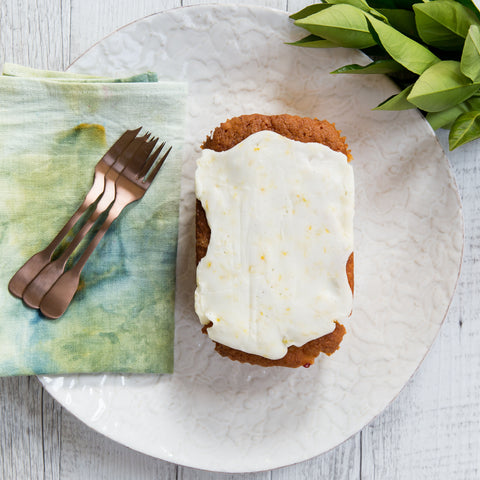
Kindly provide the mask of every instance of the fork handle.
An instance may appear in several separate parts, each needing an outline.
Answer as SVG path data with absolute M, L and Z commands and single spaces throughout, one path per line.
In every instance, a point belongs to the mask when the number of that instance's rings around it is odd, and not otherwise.
M 113 204 L 106 219 L 77 262 L 71 269 L 61 275 L 43 298 L 40 304 L 40 311 L 48 318 L 55 319 L 60 317 L 67 309 L 77 290 L 80 278 L 80 274 L 91 255 L 113 222 L 120 214 L 126 206 L 136 200 L 130 199 L 121 200 L 118 198 Z
M 102 194 L 104 186 L 104 179 L 95 173 L 93 184 L 91 188 L 85 197 L 84 201 L 51 242 L 46 248 L 32 256 L 15 274 L 11 279 L 8 285 L 8 289 L 12 295 L 18 298 L 22 298 L 23 293 L 28 285 L 50 261 L 54 252 L 61 242 L 85 212 L 98 198 Z

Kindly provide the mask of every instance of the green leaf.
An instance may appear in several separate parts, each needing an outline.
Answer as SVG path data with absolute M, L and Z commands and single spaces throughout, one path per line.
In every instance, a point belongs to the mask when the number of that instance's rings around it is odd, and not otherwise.
M 351 74 L 388 74 L 404 70 L 403 66 L 393 60 L 390 59 L 386 60 L 378 60 L 371 63 L 367 65 L 363 66 L 356 64 L 347 65 L 333 71 L 332 74 L 342 74 L 346 73 Z
M 379 12 L 387 18 L 389 24 L 396 29 L 402 33 L 410 37 L 410 38 L 419 39 L 418 33 L 416 28 L 415 17 L 413 11 L 406 10 L 402 9 L 378 9 Z
M 427 49 L 427 48 L 398 31 L 393 27 L 382 22 L 373 17 L 367 13 L 363 13 L 367 18 L 369 23 L 377 36 L 379 42 L 391 57 L 410 71 L 420 75 L 432 65 L 440 61 L 440 59 Z
M 295 24 L 318 36 L 335 43 L 343 47 L 358 48 L 360 49 L 375 45 L 375 41 L 370 33 L 367 22 L 364 15 L 368 15 L 357 8 L 349 5 L 333 5 L 328 8 L 302 19 L 296 20 Z
M 480 28 L 476 25 L 472 25 L 469 30 L 466 38 L 462 54 L 460 67 L 463 74 L 470 78 L 474 82 L 480 82 Z
M 457 118 L 451 128 L 449 136 L 449 149 L 453 150 L 459 146 L 476 139 L 480 138 L 480 111 L 472 111 L 461 115 Z
M 480 20 L 480 12 L 475 4 L 472 0 L 455 0 L 457 1 L 468 8 L 473 11 L 479 20 Z M 416 1 L 418 0 L 414 0 Z
M 369 5 L 366 0 L 325 0 L 326 3 L 331 4 L 347 4 L 355 7 L 363 11 L 370 13 L 374 16 L 384 21 L 387 21 L 386 17 L 380 13 Z
M 369 6 L 369 4 L 364 0 L 325 0 L 325 3 L 330 4 L 347 4 L 368 12 L 373 9 Z
M 389 56 L 381 45 L 377 44 L 373 46 L 360 50 L 366 55 L 373 60 L 385 59 L 389 59 L 390 57 Z
M 295 13 L 291 15 L 290 16 L 291 19 L 296 20 L 304 18 L 314 14 L 325 9 L 329 7 L 330 5 L 324 3 L 320 3 L 318 4 L 314 4 L 306 7 L 298 12 Z
M 408 100 L 419 108 L 428 112 L 435 112 L 444 110 L 464 101 L 480 89 L 480 84 L 473 84 L 470 79 L 463 75 L 460 70 L 460 62 L 448 60 L 437 63 L 426 70 L 418 79 L 415 83 L 409 96 Z
M 369 5 L 373 8 L 379 9 L 380 8 L 396 8 L 396 4 L 395 0 L 369 0 Z
M 438 0 L 425 3 L 418 3 L 413 6 L 417 28 L 420 38 L 429 45 L 446 50 L 458 50 L 462 48 L 464 41 L 471 24 L 479 24 L 477 17 L 470 9 L 455 1 Z
M 449 128 L 458 117 L 463 113 L 467 112 L 468 108 L 465 102 L 459 104 L 442 111 L 436 112 L 427 112 L 426 118 L 434 130 L 441 128 Z
M 413 109 L 417 107 L 410 103 L 407 98 L 413 86 L 411 85 L 399 93 L 390 97 L 372 110 L 402 110 Z
M 468 106 L 470 111 L 476 110 L 480 110 L 480 95 L 473 95 L 473 96 L 469 98 L 466 102 Z
M 421 0 L 369 0 L 369 4 L 374 8 L 380 9 L 381 8 L 401 9 L 408 10 L 412 10 L 412 5 Z
M 463 113 L 471 111 L 480 110 L 480 96 L 476 96 L 474 95 L 464 102 L 458 104 L 448 109 L 438 112 L 431 112 L 427 113 L 426 118 L 434 129 L 443 128 L 450 128 L 455 120 Z
M 455 120 L 462 114 L 471 111 L 480 111 L 480 96 L 471 96 L 469 99 L 450 108 L 439 112 L 431 112 L 427 113 L 426 118 L 434 129 L 443 128 L 451 128 Z
M 289 45 L 305 47 L 314 48 L 334 48 L 339 46 L 339 45 L 312 34 L 308 36 L 303 38 L 300 40 L 295 42 L 287 43 Z

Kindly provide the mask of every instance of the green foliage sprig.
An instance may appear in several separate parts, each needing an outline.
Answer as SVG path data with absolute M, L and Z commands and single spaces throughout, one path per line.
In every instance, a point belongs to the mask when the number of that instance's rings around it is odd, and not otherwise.
M 443 128 L 450 129 L 449 140 L 450 150 L 480 137 L 480 12 L 471 0 L 325 0 L 325 3 L 311 5 L 290 16 L 297 25 L 307 30 L 311 34 L 291 45 L 314 48 L 346 47 L 360 49 L 371 58 L 372 62 L 365 66 L 355 64 L 343 66 L 331 73 L 338 74 L 387 74 L 402 88 L 401 92 L 387 99 L 374 109 L 379 110 L 402 110 L 414 108 L 420 109 L 434 129 Z

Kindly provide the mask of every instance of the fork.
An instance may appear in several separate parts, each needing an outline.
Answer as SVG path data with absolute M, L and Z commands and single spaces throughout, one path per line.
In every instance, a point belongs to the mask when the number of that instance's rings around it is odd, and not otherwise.
M 147 145 L 142 145 L 142 154 L 128 165 L 116 181 L 116 196 L 106 219 L 73 268 L 62 274 L 43 298 L 40 304 L 40 311 L 48 318 L 55 319 L 60 317 L 67 309 L 77 290 L 81 273 L 88 259 L 99 243 L 113 222 L 120 214 L 126 206 L 142 198 L 150 186 L 170 152 L 171 146 L 154 166 L 155 162 L 165 145 L 164 141 L 152 154 L 142 161 L 141 159 L 148 150 Z
M 23 292 L 22 298 L 26 305 L 33 308 L 38 308 L 43 297 L 48 291 L 64 271 L 67 262 L 69 258 L 102 213 L 106 211 L 115 199 L 115 182 L 128 164 L 140 156 L 140 158 L 146 159 L 154 148 L 157 140 L 149 140 L 149 134 L 135 139 L 128 146 L 108 171 L 105 176 L 105 188 L 102 196 L 91 216 L 78 232 L 65 250 L 57 259 L 48 263 L 30 283 Z
M 80 206 L 48 246 L 43 250 L 32 256 L 16 273 L 11 279 L 8 286 L 10 293 L 16 297 L 21 298 L 27 286 L 35 277 L 50 261 L 54 252 L 64 238 L 85 212 L 99 197 L 103 193 L 105 186 L 105 176 L 117 159 L 137 135 L 141 129 L 127 131 L 118 139 L 99 161 L 95 167 L 93 183 L 83 202 Z

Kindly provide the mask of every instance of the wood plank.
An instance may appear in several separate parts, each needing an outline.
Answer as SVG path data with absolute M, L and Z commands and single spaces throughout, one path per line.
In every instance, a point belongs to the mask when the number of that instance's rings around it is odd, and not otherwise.
M 31 2 L 24 0 L 3 0 L 0 4 L 0 53 L 3 61 L 22 64 L 37 68 L 55 69 L 62 65 L 63 61 L 64 47 L 62 40 L 62 3 L 48 0 L 37 0 L 35 4 L 36 8 L 31 8 Z
M 57 402 L 44 390 L 42 392 L 42 415 L 43 439 L 44 457 L 43 455 L 44 475 L 44 479 L 60 479 L 61 463 L 62 431 L 61 427 L 62 423 L 63 407 Z M 41 382 L 37 381 L 41 388 Z
M 304 0 L 287 0 L 287 4 L 286 8 L 290 13 L 294 13 L 299 11 L 305 7 L 314 3 L 319 3 L 319 2 Z
M 43 445 L 42 410 L 42 389 L 35 377 L 18 377 L 14 378 L 0 378 L 0 477 L 4 480 L 15 480 L 20 479 L 39 480 L 44 478 L 43 461 L 44 452 Z
M 179 467 L 178 476 L 178 480 L 271 480 L 271 471 L 266 472 L 237 474 L 217 473 L 200 470 L 184 467 Z
M 360 444 L 362 435 L 358 433 L 338 447 L 324 454 L 307 461 L 291 466 L 272 471 L 272 480 L 293 480 L 316 479 L 354 480 L 360 478 L 361 453 Z
M 61 0 L 61 27 L 62 36 L 61 34 L 62 50 L 62 64 L 58 68 L 62 70 L 66 69 L 70 63 L 71 53 L 70 39 L 71 35 L 71 0 Z

